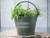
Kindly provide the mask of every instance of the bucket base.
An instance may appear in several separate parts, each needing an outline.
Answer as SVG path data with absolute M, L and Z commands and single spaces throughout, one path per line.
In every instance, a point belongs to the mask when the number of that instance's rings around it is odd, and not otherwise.
M 36 35 L 34 33 L 24 34 L 23 32 L 22 34 L 18 33 L 19 36 L 27 36 Z
M 29 36 L 17 36 L 17 38 L 36 38 L 36 35 L 31 35 Z

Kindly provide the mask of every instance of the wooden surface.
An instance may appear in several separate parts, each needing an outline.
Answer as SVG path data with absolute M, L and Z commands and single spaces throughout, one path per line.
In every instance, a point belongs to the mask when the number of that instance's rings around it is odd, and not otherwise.
M 16 28 L 8 30 L 7 30 L 3 32 L 0 32 L 0 38 L 50 38 L 50 34 L 43 33 L 37 32 L 36 31 L 35 35 L 25 36 L 18 36 L 17 33 Z

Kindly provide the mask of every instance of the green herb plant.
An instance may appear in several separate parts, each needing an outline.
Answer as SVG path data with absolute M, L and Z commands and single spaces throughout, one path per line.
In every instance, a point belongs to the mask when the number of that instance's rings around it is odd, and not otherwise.
M 20 17 L 20 16 L 27 17 L 37 16 L 37 10 L 36 9 L 31 10 L 28 6 L 27 9 L 22 9 L 21 5 L 22 7 L 22 4 L 21 4 L 17 6 L 13 9 L 11 9 L 12 19 L 14 19 Z M 38 10 L 40 13 L 40 9 L 38 9 Z

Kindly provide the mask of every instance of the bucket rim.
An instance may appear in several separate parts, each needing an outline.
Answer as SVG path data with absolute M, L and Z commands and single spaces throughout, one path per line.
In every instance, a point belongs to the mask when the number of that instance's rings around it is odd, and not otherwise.
M 26 17 L 30 18 L 35 17 L 39 17 L 37 16 L 31 16 L 33 17 L 25 16 L 18 16 L 21 17 L 25 17 L 26 19 Z M 15 18 L 16 18 L 16 17 L 15 16 Z

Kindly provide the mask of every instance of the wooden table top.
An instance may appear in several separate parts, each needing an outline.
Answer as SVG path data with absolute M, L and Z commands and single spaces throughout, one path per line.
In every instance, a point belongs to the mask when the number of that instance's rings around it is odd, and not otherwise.
M 30 37 L 28 38 L 34 37 L 39 38 L 37 37 L 46 38 L 50 38 L 50 34 L 43 33 L 37 32 L 36 31 L 35 35 L 27 36 L 18 36 L 17 33 L 16 28 L 8 30 L 1 32 L 0 33 L 0 38 L 22 38 L 23 37 L 27 38 Z

